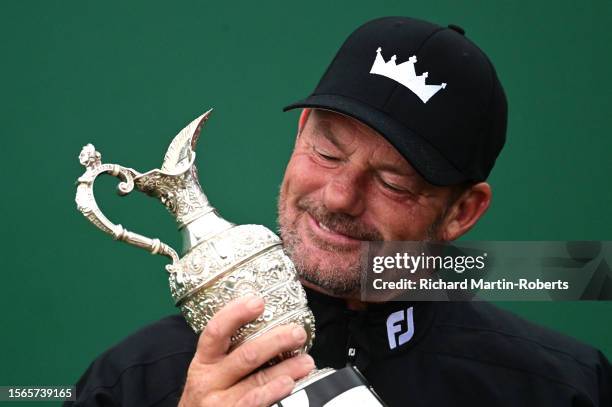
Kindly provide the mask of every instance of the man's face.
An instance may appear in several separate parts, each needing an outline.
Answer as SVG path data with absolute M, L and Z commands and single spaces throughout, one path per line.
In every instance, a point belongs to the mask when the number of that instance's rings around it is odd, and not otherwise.
M 310 115 L 298 138 L 286 170 L 279 197 L 279 226 L 285 249 L 294 262 L 304 284 L 336 296 L 346 297 L 354 295 L 359 291 L 360 271 L 360 247 L 362 241 L 419 240 L 435 239 L 451 193 L 449 189 L 429 185 L 388 142 L 375 131 L 355 120 L 329 111 L 315 110 Z

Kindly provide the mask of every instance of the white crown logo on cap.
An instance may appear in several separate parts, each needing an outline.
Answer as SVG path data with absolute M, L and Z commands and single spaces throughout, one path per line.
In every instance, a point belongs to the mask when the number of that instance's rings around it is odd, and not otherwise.
M 440 90 L 445 88 L 447 84 L 443 83 L 439 85 L 429 85 L 424 82 L 428 76 L 428 71 L 422 74 L 417 76 L 415 72 L 414 65 L 417 61 L 416 55 L 411 56 L 406 62 L 396 65 L 395 61 L 397 57 L 394 54 L 388 62 L 385 62 L 381 54 L 382 49 L 379 46 L 376 51 L 377 55 L 370 71 L 371 74 L 376 74 L 384 76 L 397 82 L 403 85 L 410 90 L 425 103 Z

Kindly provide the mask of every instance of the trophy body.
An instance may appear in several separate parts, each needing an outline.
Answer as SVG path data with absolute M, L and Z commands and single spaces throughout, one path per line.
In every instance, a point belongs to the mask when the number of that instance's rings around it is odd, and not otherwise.
M 311 344 L 314 333 L 314 317 L 308 308 L 304 291 L 296 276 L 293 264 L 283 252 L 280 239 L 268 229 L 259 225 L 240 225 L 231 227 L 199 243 L 188 251 L 178 263 L 179 271 L 170 274 L 170 289 L 186 320 L 197 333 L 203 330 L 210 319 L 219 309 L 232 300 L 250 293 L 259 295 L 265 298 L 265 309 L 262 315 L 256 320 L 244 325 L 232 339 L 232 346 L 236 346 L 269 330 L 278 325 L 292 323 L 302 325 L 306 331 L 308 336 L 303 352 L 307 351 Z
M 241 327 L 232 338 L 230 350 L 280 325 L 292 323 L 301 325 L 308 335 L 303 348 L 277 356 L 271 363 L 308 351 L 312 345 L 315 333 L 314 317 L 307 305 L 306 295 L 298 279 L 294 264 L 283 251 L 281 239 L 266 227 L 259 225 L 235 225 L 222 218 L 210 204 L 198 181 L 194 149 L 202 127 L 210 115 L 210 110 L 193 121 L 174 138 L 167 151 L 161 168 L 142 173 L 116 164 L 102 164 L 100 155 L 91 144 L 85 146 L 78 157 L 87 170 L 78 180 L 76 199 L 77 207 L 95 226 L 119 240 L 171 258 L 172 262 L 167 267 L 171 295 L 187 322 L 196 333 L 201 332 L 215 313 L 230 301 L 248 294 L 256 294 L 265 298 L 265 310 L 261 316 Z M 129 231 L 105 217 L 97 205 L 93 193 L 93 186 L 97 176 L 105 173 L 120 178 L 118 194 L 125 195 L 136 189 L 159 199 L 176 219 L 183 238 L 183 253 L 181 258 L 176 251 L 163 242 Z M 336 373 L 333 369 L 314 370 L 295 390 L 301 390 L 318 380 Z M 287 399 L 287 403 L 297 405 Z

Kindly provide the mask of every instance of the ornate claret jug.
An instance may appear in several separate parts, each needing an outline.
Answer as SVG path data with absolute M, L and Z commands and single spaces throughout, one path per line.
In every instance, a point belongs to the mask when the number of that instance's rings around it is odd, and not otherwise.
M 259 318 L 242 327 L 232 339 L 232 348 L 281 324 L 295 323 L 303 326 L 309 336 L 301 352 L 305 352 L 311 347 L 314 334 L 314 318 L 307 304 L 305 293 L 298 280 L 293 262 L 284 254 L 279 237 L 266 227 L 259 225 L 235 225 L 222 218 L 210 204 L 199 183 L 195 163 L 195 148 L 201 129 L 211 114 L 210 110 L 193 121 L 174 138 L 165 155 L 161 168 L 142 173 L 116 164 L 102 164 L 100 155 L 90 143 L 82 149 L 79 159 L 87 170 L 78 180 L 76 203 L 82 214 L 96 226 L 116 239 L 146 249 L 152 253 L 167 256 L 172 260 L 167 266 L 171 295 L 186 320 L 196 333 L 201 332 L 215 313 L 231 300 L 252 293 L 262 296 L 265 300 L 265 310 Z M 95 202 L 93 185 L 99 174 L 108 174 L 120 178 L 118 194 L 125 195 L 136 189 L 159 199 L 176 219 L 183 238 L 182 256 L 165 243 L 130 231 L 106 218 Z M 292 355 L 278 355 L 282 358 Z
M 210 204 L 199 183 L 195 163 L 195 146 L 202 127 L 211 114 L 210 110 L 186 126 L 172 141 L 166 153 L 161 168 L 142 173 L 116 164 L 102 164 L 100 153 L 90 144 L 84 146 L 78 159 L 87 170 L 77 181 L 76 203 L 79 210 L 94 225 L 114 238 L 170 258 L 172 262 L 166 266 L 172 296 L 187 322 L 197 334 L 201 332 L 215 313 L 230 301 L 247 294 L 257 294 L 265 299 L 265 309 L 261 316 L 241 327 L 232 338 L 230 350 L 282 324 L 294 323 L 303 326 L 307 334 L 307 340 L 301 349 L 278 355 L 271 363 L 308 351 L 312 345 L 315 332 L 314 317 L 307 305 L 306 294 L 298 280 L 294 264 L 283 252 L 281 239 L 266 227 L 259 225 L 235 225 L 222 218 Z M 119 195 L 128 195 L 134 188 L 160 200 L 175 217 L 183 238 L 182 258 L 173 248 L 157 239 L 150 238 L 128 230 L 105 217 L 96 204 L 93 187 L 99 174 L 109 174 L 119 178 L 118 191 Z M 333 401 L 335 406 L 352 406 L 358 403 L 364 407 L 384 405 L 355 367 L 346 367 L 337 371 L 331 368 L 316 369 L 298 382 L 292 393 L 276 405 L 319 407 Z

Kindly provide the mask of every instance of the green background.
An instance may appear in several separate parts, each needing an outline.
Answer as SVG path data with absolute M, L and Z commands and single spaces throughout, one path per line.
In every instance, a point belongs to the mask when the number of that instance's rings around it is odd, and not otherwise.
M 2 219 L 2 251 L 0 385 L 72 384 L 95 356 L 139 327 L 176 311 L 172 306 L 164 269 L 165 259 L 116 242 L 90 225 L 74 208 L 75 179 L 83 172 L 77 159 L 81 146 L 91 141 L 103 154 L 103 161 L 122 164 L 143 171 L 160 166 L 168 142 L 182 127 L 210 106 L 216 109 L 201 138 L 197 164 L 207 196 L 226 218 L 238 223 L 261 223 L 275 229 L 276 195 L 292 145 L 298 112 L 281 114 L 281 106 L 309 94 L 345 37 L 362 22 L 383 15 L 411 15 L 443 24 L 456 23 L 489 54 L 505 87 L 510 107 L 508 143 L 490 179 L 495 194 L 491 209 L 467 238 L 471 240 L 612 240 L 611 136 L 612 83 L 610 79 L 612 8 L 611 1 L 480 2 L 336 1 L 302 2 L 164 2 L 4 1 L 0 4 L 1 106 L 0 160 L 3 180 Z M 502 304 L 518 313 L 591 344 L 612 356 L 612 303 L 520 303 Z M 110 219 L 145 235 L 156 236 L 176 247 L 180 244 L 173 220 L 159 203 L 136 193 L 121 199 L 114 194 L 115 183 L 108 177 L 97 184 L 98 202 Z

